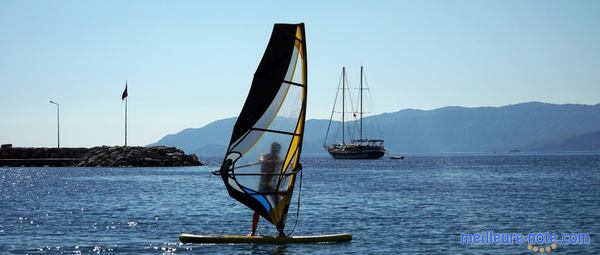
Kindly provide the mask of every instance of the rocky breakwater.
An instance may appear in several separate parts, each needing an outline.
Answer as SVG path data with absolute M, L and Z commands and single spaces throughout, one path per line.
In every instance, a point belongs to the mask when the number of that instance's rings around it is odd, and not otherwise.
M 21 147 L 3 146 L 0 150 L 0 159 L 47 159 L 51 158 L 56 159 L 62 159 L 67 158 L 72 159 L 76 159 L 80 158 L 88 152 L 87 148 L 43 148 Z
M 80 158 L 89 150 L 86 148 L 41 148 L 14 147 L 10 144 L 4 144 L 0 146 L 0 167 L 4 166 L 11 167 L 33 167 L 52 166 L 63 167 L 76 165 L 80 160 Z
M 82 157 L 80 163 L 76 166 L 85 167 L 157 167 L 180 166 L 198 166 L 202 164 L 195 154 L 187 155 L 182 151 L 174 147 L 165 147 L 161 146 L 153 147 L 124 147 L 102 146 L 92 148 Z

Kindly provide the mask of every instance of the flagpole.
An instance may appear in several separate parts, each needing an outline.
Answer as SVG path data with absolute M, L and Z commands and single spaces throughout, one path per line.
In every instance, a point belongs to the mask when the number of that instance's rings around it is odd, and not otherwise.
M 127 100 L 128 102 L 127 79 L 126 81 L 126 86 L 122 96 L 122 100 L 125 100 L 125 132 L 124 136 L 125 142 L 124 144 L 126 148 L 127 146 Z
M 127 100 L 129 99 L 125 98 L 125 147 L 127 147 Z

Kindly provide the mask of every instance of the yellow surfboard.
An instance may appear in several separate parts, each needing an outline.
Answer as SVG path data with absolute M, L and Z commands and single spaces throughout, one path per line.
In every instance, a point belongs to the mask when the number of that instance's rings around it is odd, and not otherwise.
M 296 243 L 324 243 L 347 242 L 352 240 L 352 235 L 349 233 L 345 233 L 325 235 L 303 236 L 278 237 L 274 236 L 256 236 L 234 235 L 196 235 L 184 233 L 180 235 L 180 241 L 184 243 L 261 243 L 277 244 Z

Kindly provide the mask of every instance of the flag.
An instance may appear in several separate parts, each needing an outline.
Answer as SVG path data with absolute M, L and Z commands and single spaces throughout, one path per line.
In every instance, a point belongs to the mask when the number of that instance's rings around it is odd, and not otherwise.
M 127 99 L 128 94 L 127 87 L 127 81 L 126 83 L 126 87 L 124 91 L 123 90 L 122 99 L 123 101 L 126 97 Z

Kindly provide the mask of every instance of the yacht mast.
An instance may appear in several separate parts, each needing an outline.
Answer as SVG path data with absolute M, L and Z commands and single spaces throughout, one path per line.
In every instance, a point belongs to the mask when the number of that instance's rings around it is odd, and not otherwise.
M 345 75 L 346 77 L 345 71 L 345 67 L 343 67 L 342 78 L 342 144 L 345 144 L 345 115 Z
M 363 135 L 363 94 L 363 66 L 361 66 L 360 75 L 360 116 L 360 131 L 359 129 L 360 135 L 360 139 L 362 143 Z

